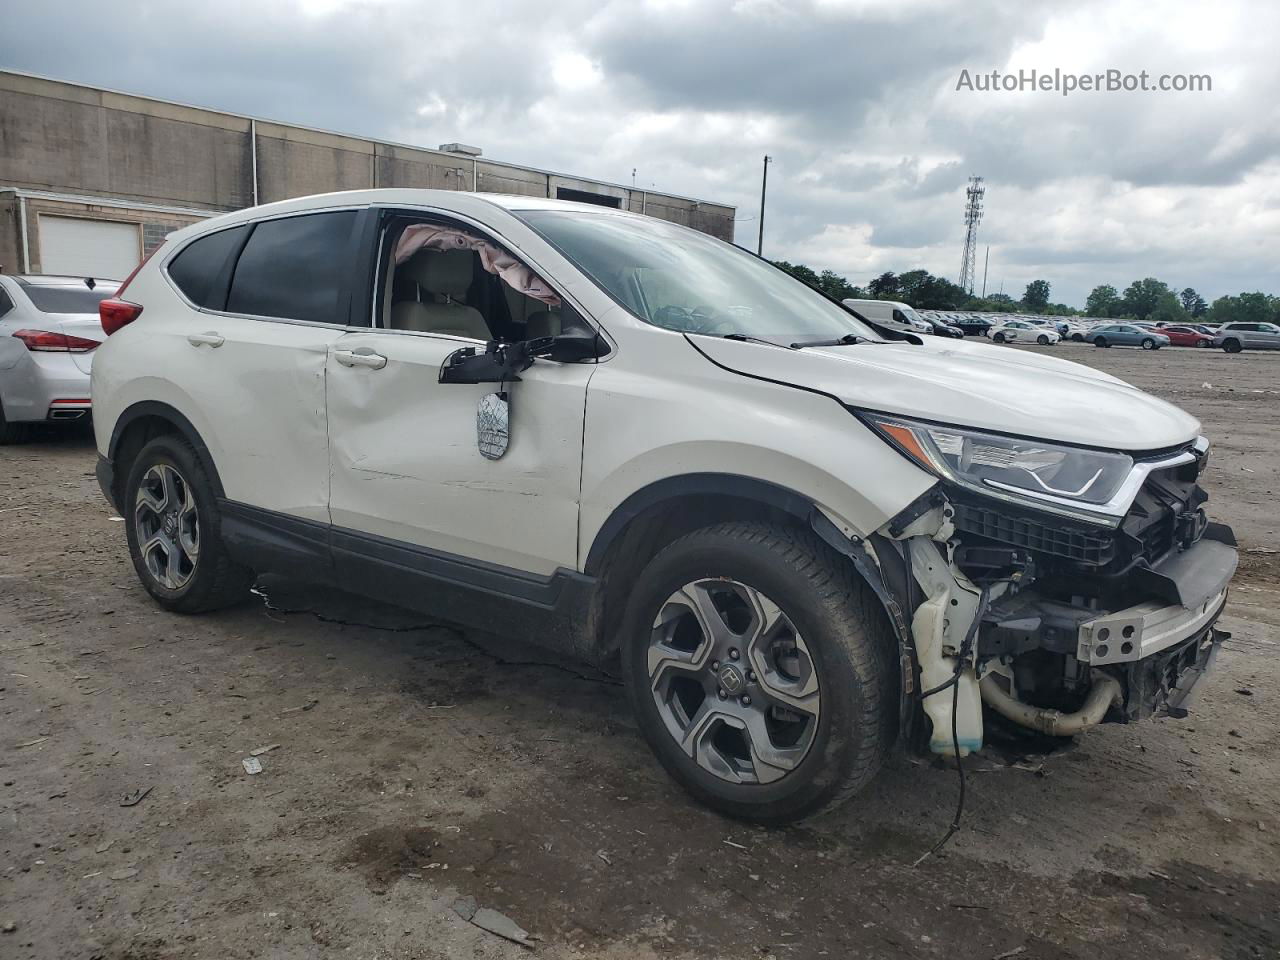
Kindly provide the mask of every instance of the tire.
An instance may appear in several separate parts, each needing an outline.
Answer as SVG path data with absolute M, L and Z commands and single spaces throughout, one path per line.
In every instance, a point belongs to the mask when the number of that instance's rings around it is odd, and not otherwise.
M 154 599 L 165 609 L 181 613 L 200 613 L 242 602 L 254 580 L 253 572 L 231 560 L 220 537 L 220 518 L 212 484 L 193 446 L 178 436 L 166 435 L 151 440 L 137 453 L 120 499 L 131 559 L 141 582 Z M 170 550 L 176 549 L 180 555 L 176 563 L 169 562 Z M 140 544 L 153 544 L 145 552 Z
M 1153 338 L 1148 337 L 1142 339 L 1140 345 L 1143 350 L 1152 350 L 1157 349 L 1157 345 Z
M 696 799 L 725 815 L 767 824 L 789 823 L 851 798 L 874 778 L 894 737 L 897 712 L 895 669 L 896 642 L 873 593 L 848 564 L 812 533 L 764 523 L 731 522 L 693 532 L 666 547 L 642 571 L 632 591 L 622 623 L 623 672 L 640 729 L 665 770 Z M 767 643 L 750 640 L 759 616 L 749 613 L 753 596 L 778 612 Z M 697 596 L 718 620 L 719 637 L 712 641 L 689 600 Z M 757 722 L 760 740 L 724 721 Z M 775 693 L 785 687 L 794 695 L 780 714 Z M 681 737 L 690 741 L 689 753 L 680 744 Z
M 997 343 L 1006 343 L 1006 336 L 1002 333 L 998 332 L 992 336 L 993 341 Z
M 1224 341 L 1223 346 L 1224 351 L 1231 354 L 1240 353 L 1243 349 L 1242 343 L 1237 339 L 1232 338 Z
M 1084 336 L 1079 333 L 1072 333 L 1070 339 L 1074 342 L 1080 343 L 1084 341 Z
M 18 444 L 26 442 L 30 436 L 30 428 L 28 423 L 8 421 L 5 417 L 2 404 L 0 404 L 0 446 Z
M 1093 340 L 1096 347 L 1105 348 L 1110 346 L 1105 337 L 1099 336 Z
M 1050 341 L 1047 335 L 1042 334 L 1037 337 L 1037 344 L 1045 346 L 1049 345 Z
M 1195 341 L 1194 346 L 1197 348 L 1207 348 L 1211 346 L 1211 341 L 1204 339 L 1200 339 Z

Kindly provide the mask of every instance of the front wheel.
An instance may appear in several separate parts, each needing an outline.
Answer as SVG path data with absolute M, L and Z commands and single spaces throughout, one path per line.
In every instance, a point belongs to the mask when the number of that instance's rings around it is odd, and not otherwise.
M 1144 350 L 1153 350 L 1157 348 L 1156 342 L 1151 338 L 1144 338 L 1141 342 L 1141 348 Z
M 1224 341 L 1223 346 L 1224 351 L 1232 354 L 1241 352 L 1243 348 L 1241 342 L 1235 338 Z
M 789 823 L 849 798 L 872 781 L 892 740 L 895 722 L 893 637 L 872 593 L 844 560 L 811 533 L 763 523 L 736 522 L 695 531 L 664 548 L 641 573 L 623 617 L 623 667 L 631 700 L 643 735 L 666 770 L 698 800 L 727 815 L 765 823 Z
M 222 608 L 244 599 L 253 580 L 252 572 L 231 560 L 220 538 L 220 515 L 210 479 L 193 448 L 181 439 L 168 434 L 146 443 L 133 463 L 120 501 L 132 562 L 144 587 L 160 605 L 175 612 L 193 613 Z
M 1085 338 L 1082 334 L 1078 333 L 1072 333 L 1071 336 L 1071 340 L 1078 343 L 1083 342 Z
M 998 343 L 1002 343 L 1006 342 L 1006 338 L 1005 334 L 1001 333 L 996 333 L 992 338 L 994 342 Z
M 1200 348 L 1206 348 L 1211 346 L 1211 341 L 1206 339 L 1200 339 L 1195 341 L 1195 347 Z
M 1101 348 L 1105 348 L 1109 346 L 1108 341 L 1104 337 L 1100 336 L 1094 339 L 1095 346 Z
M 1047 335 L 1042 334 L 1037 337 L 1037 344 L 1044 346 L 1049 345 L 1050 341 Z

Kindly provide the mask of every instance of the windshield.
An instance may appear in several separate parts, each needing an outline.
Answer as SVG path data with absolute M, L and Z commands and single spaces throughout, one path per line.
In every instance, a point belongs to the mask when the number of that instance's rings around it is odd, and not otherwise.
M 22 290 L 36 308 L 43 313 L 58 314 L 88 314 L 97 315 L 99 302 L 114 296 L 117 285 L 113 282 L 107 285 L 100 285 L 93 289 L 82 286 L 31 284 L 22 284 Z
M 877 340 L 875 333 L 840 306 L 774 266 L 731 245 L 685 227 L 654 219 L 590 213 L 539 210 L 522 212 L 522 217 L 606 292 L 640 318 L 658 327 L 689 333 L 792 339 L 812 337 L 837 339 L 851 335 Z

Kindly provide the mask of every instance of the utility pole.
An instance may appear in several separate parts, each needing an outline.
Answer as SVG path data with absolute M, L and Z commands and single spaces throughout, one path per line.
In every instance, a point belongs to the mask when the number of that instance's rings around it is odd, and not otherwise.
M 984 263 L 984 271 L 982 289 L 982 298 L 985 299 L 985 293 L 987 282 L 987 277 L 989 265 L 989 257 L 990 247 L 987 245 Z
M 969 295 L 973 295 L 975 276 L 976 245 L 977 225 L 982 220 L 984 189 L 982 176 L 970 176 L 966 191 L 966 202 L 964 219 L 966 226 L 966 235 L 962 257 L 962 268 L 960 274 L 959 284 Z
M 763 166 L 760 210 L 759 214 L 758 255 L 762 256 L 764 231 L 765 209 L 765 201 L 767 185 L 767 178 L 768 166 L 772 158 L 766 155 L 763 159 Z

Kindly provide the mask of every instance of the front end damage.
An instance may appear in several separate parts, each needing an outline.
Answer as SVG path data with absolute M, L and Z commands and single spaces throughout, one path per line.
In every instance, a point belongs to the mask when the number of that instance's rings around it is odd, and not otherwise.
M 864 543 L 899 614 L 906 696 L 903 717 L 909 729 L 926 715 L 929 747 L 935 753 L 968 755 L 983 744 L 983 705 L 1012 723 L 1047 734 L 1068 737 L 1100 722 L 1127 722 L 1158 715 L 1185 716 L 1197 681 L 1208 671 L 1226 634 L 1216 628 L 1238 558 L 1231 529 L 1208 521 L 1203 506 L 1207 496 L 1197 483 L 1207 458 L 1207 444 L 1200 442 L 1141 461 L 1130 506 L 1114 523 L 1102 524 L 1052 514 L 942 482 Z

